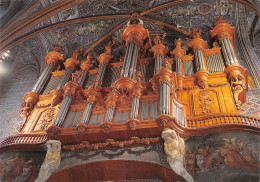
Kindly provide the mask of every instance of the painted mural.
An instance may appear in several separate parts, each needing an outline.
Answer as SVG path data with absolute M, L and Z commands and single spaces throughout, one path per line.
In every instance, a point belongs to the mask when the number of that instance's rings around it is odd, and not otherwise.
M 18 152 L 20 153 L 14 152 L 8 152 L 10 153 L 5 153 L 1 155 L 0 156 L 0 182 L 32 182 L 37 177 L 39 169 L 42 163 L 45 156 L 45 152 Z
M 186 162 L 186 167 L 195 180 L 200 182 L 207 181 L 239 181 L 243 182 L 250 181 L 259 181 L 259 177 L 258 173 L 260 166 L 259 156 L 260 148 L 258 137 L 253 135 L 237 133 L 225 133 L 227 134 L 212 135 L 195 139 L 188 140 L 186 144 L 186 154 L 185 158 Z

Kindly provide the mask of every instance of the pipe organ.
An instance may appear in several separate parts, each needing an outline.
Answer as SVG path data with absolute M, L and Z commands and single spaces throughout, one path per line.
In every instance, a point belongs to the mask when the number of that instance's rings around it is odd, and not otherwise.
M 20 131 L 21 135 L 29 134 L 33 135 L 46 134 L 49 139 L 56 139 L 65 144 L 79 143 L 85 140 L 96 142 L 105 141 L 107 136 L 119 140 L 126 139 L 130 136 L 149 137 L 159 136 L 164 127 L 174 128 L 184 136 L 195 136 L 196 130 L 230 124 L 237 125 L 245 124 L 234 118 L 245 117 L 239 114 L 240 105 L 245 101 L 245 95 L 247 88 L 247 70 L 240 66 L 234 48 L 234 29 L 225 20 L 219 19 L 215 24 L 214 29 L 210 31 L 212 38 L 217 41 L 212 46 L 206 41 L 201 38 L 201 31 L 193 29 L 191 33 L 192 37 L 187 50 L 182 49 L 182 39 L 177 39 L 171 51 L 164 45 L 165 33 L 161 38 L 158 34 L 153 40 L 153 45 L 148 31 L 137 21 L 130 22 L 121 36 L 125 48 L 124 59 L 116 60 L 112 54 L 112 50 L 116 40 L 114 39 L 105 46 L 105 51 L 95 59 L 90 53 L 85 60 L 81 49 L 76 50 L 70 58 L 63 63 L 64 57 L 57 48 L 46 56 L 47 66 L 32 90 L 24 96 L 22 105 L 23 109 L 21 115 L 25 119 Z M 64 64 L 65 70 L 55 70 L 59 64 Z M 222 122 L 213 118 L 229 118 L 228 122 Z M 99 64 L 95 67 L 92 63 L 96 59 Z M 203 132 L 208 132 L 204 129 Z

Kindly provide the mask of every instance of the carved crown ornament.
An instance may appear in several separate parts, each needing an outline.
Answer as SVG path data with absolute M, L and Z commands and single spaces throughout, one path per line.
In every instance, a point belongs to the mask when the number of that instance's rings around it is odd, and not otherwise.
M 171 52 L 170 53 L 171 55 L 175 57 L 175 59 L 179 58 L 183 59 L 181 58 L 184 57 L 186 54 L 186 50 L 182 49 L 181 46 L 181 39 L 179 38 L 180 39 L 176 39 L 174 43 L 175 43 L 175 49 Z
M 161 38 L 159 35 L 156 35 L 154 39 L 153 40 L 153 41 L 155 44 L 150 50 L 152 53 L 153 51 L 154 57 L 159 56 L 161 56 L 164 60 L 165 56 L 169 50 L 168 51 L 168 47 L 164 46 L 162 42 L 165 38 L 166 34 L 165 32 Z

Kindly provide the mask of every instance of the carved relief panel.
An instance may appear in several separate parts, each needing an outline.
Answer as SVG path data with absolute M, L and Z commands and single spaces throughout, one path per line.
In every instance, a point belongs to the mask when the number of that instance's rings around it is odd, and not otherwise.
M 192 96 L 192 101 L 193 115 L 195 116 L 205 114 L 218 113 L 222 112 L 221 111 L 219 100 L 219 96 L 216 90 L 199 90 L 195 92 L 194 93 Z

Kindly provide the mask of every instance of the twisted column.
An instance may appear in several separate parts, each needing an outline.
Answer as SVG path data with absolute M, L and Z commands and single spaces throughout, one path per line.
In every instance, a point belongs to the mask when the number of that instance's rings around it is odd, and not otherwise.
M 183 67 L 182 56 L 183 58 L 186 54 L 186 51 L 185 50 L 181 48 L 181 40 L 180 38 L 176 40 L 175 43 L 176 48 L 171 52 L 171 55 L 174 56 L 176 63 L 176 72 L 178 84 L 178 89 L 181 90 L 183 89 L 183 85 L 184 75 Z
M 208 48 L 207 43 L 207 41 L 204 41 L 201 37 L 201 32 L 203 31 L 200 31 L 195 28 L 193 30 L 193 37 L 192 41 L 187 46 L 193 48 L 195 60 L 196 70 L 197 71 L 195 75 L 196 79 L 197 77 L 197 82 L 200 87 L 202 88 L 206 88 L 208 84 L 207 83 L 207 79 L 208 73 L 204 57 L 203 50 Z

